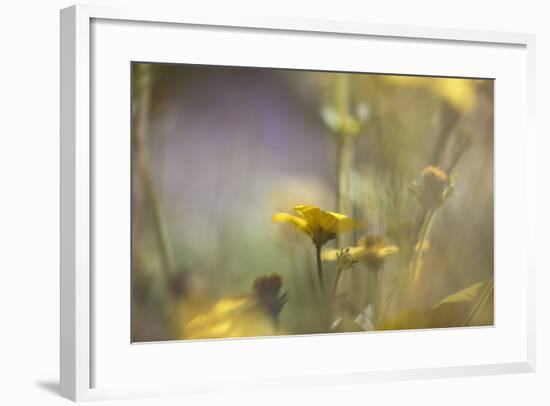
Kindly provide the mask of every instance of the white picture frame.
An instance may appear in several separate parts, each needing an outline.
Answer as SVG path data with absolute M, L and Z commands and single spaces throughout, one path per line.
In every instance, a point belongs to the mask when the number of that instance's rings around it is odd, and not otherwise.
M 524 123 L 526 168 L 519 179 L 525 182 L 525 201 L 528 206 L 528 241 L 534 240 L 535 206 L 535 183 L 534 83 L 534 60 L 535 38 L 533 34 L 478 31 L 469 30 L 329 21 L 257 18 L 229 19 L 222 16 L 189 16 L 184 8 L 169 11 L 152 8 L 113 8 L 101 6 L 78 5 L 61 10 L 61 280 L 61 368 L 61 395 L 76 401 L 102 398 L 125 397 L 168 393 L 183 394 L 209 387 L 206 382 L 200 382 L 190 389 L 183 384 L 144 390 L 138 387 L 94 388 L 94 378 L 90 371 L 94 366 L 96 354 L 92 340 L 95 325 L 93 301 L 94 279 L 92 275 L 94 257 L 92 233 L 95 227 L 92 206 L 94 187 L 92 166 L 91 99 L 94 84 L 91 71 L 94 44 L 91 37 L 92 22 L 100 20 L 133 23 L 166 23 L 207 27 L 245 28 L 252 32 L 256 30 L 272 30 L 293 33 L 343 34 L 379 38 L 399 38 L 467 44 L 511 45 L 524 48 L 526 57 L 526 117 Z M 525 321 L 524 357 L 513 361 L 432 367 L 422 366 L 384 370 L 328 374 L 307 374 L 300 376 L 279 376 L 275 379 L 243 380 L 240 387 L 315 384 L 360 383 L 378 380 L 410 379 L 524 372 L 535 371 L 535 259 L 525 254 L 526 293 L 521 308 Z

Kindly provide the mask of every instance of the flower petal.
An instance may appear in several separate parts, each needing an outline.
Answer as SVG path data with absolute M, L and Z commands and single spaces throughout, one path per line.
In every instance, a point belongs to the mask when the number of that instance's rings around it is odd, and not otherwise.
M 321 256 L 322 261 L 336 261 L 337 259 L 337 255 L 340 251 L 340 249 L 326 249 L 322 251 Z
M 432 91 L 442 98 L 454 107 L 460 111 L 468 111 L 472 109 L 476 100 L 476 82 L 472 80 L 453 78 L 436 78 L 429 81 L 430 86 L 431 84 Z
M 302 231 L 311 236 L 311 231 L 307 221 L 303 218 L 286 213 L 279 212 L 272 215 L 272 221 L 276 223 L 289 222 L 293 224 Z
M 365 254 L 366 250 L 364 247 L 359 246 L 349 247 L 349 253 L 352 257 L 355 260 L 359 260 Z
M 331 213 L 327 212 L 320 212 L 319 217 L 319 223 L 321 230 L 327 233 L 334 233 L 334 235 L 337 231 L 337 226 L 339 221 L 338 218 Z
M 296 211 L 303 215 L 309 226 L 311 230 L 315 230 L 320 228 L 320 223 L 321 211 L 319 207 L 313 206 L 298 205 L 295 208 Z
M 335 232 L 339 234 L 347 232 L 355 228 L 360 228 L 364 226 L 361 223 L 354 219 L 342 214 L 333 212 L 326 212 L 338 219 Z
M 393 245 L 389 246 L 387 246 L 381 249 L 380 255 L 383 257 L 384 257 L 397 254 L 399 252 L 399 248 L 397 246 Z

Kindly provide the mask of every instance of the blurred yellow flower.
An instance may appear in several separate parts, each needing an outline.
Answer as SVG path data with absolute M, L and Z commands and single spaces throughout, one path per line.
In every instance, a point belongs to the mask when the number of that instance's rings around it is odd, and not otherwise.
M 185 339 L 227 338 L 259 336 L 268 336 L 285 334 L 278 324 L 277 317 L 287 300 L 287 293 L 279 295 L 282 284 L 282 278 L 275 273 L 255 279 L 253 294 L 220 299 L 209 309 L 193 318 L 185 328 Z
M 476 99 L 476 91 L 477 81 L 472 79 L 452 78 L 426 77 L 396 75 L 384 75 L 383 79 L 394 85 L 400 86 L 417 87 L 422 87 L 426 88 L 444 100 L 456 109 L 460 111 L 469 111 L 473 109 Z
M 397 254 L 399 251 L 398 247 L 394 245 L 389 245 L 382 236 L 374 235 L 366 235 L 358 241 L 358 246 L 350 247 L 348 253 L 354 260 L 362 263 L 374 269 L 378 269 L 387 257 Z M 326 261 L 337 261 L 340 250 L 331 249 L 323 251 L 322 259 Z
M 272 215 L 272 221 L 276 223 L 288 222 L 291 223 L 311 238 L 316 247 L 320 247 L 340 234 L 344 233 L 361 226 L 359 222 L 343 214 L 322 211 L 319 207 L 299 205 L 294 208 L 299 215 L 294 215 L 279 212 Z
M 221 338 L 229 338 L 255 336 L 275 335 L 279 333 L 277 328 L 273 322 L 268 316 L 267 312 L 257 305 L 254 299 L 246 296 L 241 297 L 222 298 L 207 312 L 198 315 L 185 327 L 185 339 L 192 339 Z

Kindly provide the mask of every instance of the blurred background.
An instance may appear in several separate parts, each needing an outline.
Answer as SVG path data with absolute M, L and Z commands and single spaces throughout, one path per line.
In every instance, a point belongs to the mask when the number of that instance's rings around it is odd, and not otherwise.
M 397 245 L 397 237 L 388 236 L 388 230 L 415 220 L 420 206 L 409 187 L 420 180 L 423 168 L 431 165 L 439 167 L 453 178 L 454 192 L 434 217 L 420 282 L 415 287 L 414 310 L 423 309 L 460 290 L 493 277 L 493 81 L 486 79 L 465 79 L 187 65 L 133 63 L 132 100 L 133 185 L 132 198 L 132 342 L 191 338 L 185 327 L 198 317 L 216 318 L 214 324 L 227 322 L 244 298 L 252 297 L 255 278 L 274 273 L 282 276 L 282 291 L 289 295 L 276 321 L 256 320 L 260 315 L 230 321 L 243 324 L 233 336 L 318 333 L 326 331 L 315 285 L 315 258 L 311 240 L 291 226 L 275 224 L 270 219 L 274 212 L 292 212 L 297 204 L 313 205 L 353 217 L 368 225 L 366 230 L 356 230 L 326 247 L 354 245 L 365 232 L 384 236 Z M 353 291 L 349 299 L 358 313 L 363 309 L 361 270 L 355 268 L 343 284 Z M 382 288 L 387 292 L 402 265 L 400 258 L 391 258 L 382 269 Z M 333 278 L 336 273 L 336 264 L 325 264 L 326 277 Z M 362 331 L 361 324 L 344 327 L 344 331 Z M 207 336 L 222 339 L 214 332 Z

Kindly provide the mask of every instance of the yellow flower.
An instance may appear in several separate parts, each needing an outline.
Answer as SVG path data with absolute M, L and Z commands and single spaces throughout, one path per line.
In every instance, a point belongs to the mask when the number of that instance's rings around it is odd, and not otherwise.
M 350 247 L 347 253 L 351 255 L 353 259 L 366 265 L 374 269 L 379 269 L 387 257 L 397 254 L 399 251 L 398 247 L 394 245 L 389 245 L 383 237 L 376 235 L 366 235 L 358 241 L 359 246 Z M 334 250 L 325 250 L 322 255 L 323 260 L 328 261 L 334 261 L 338 259 L 339 250 Z
M 382 78 L 387 82 L 397 86 L 423 88 L 427 89 L 459 111 L 471 111 L 475 105 L 477 94 L 477 86 L 481 81 L 472 79 L 454 78 L 428 77 L 392 75 L 386 75 Z
M 253 287 L 253 294 L 222 298 L 209 308 L 195 316 L 186 326 L 184 332 L 184 338 L 189 339 L 224 338 L 263 336 L 272 336 L 286 333 L 279 327 L 278 316 L 287 300 L 287 293 L 279 295 L 282 284 L 282 278 L 275 273 L 255 279 Z
M 470 79 L 452 78 L 434 78 L 430 83 L 430 89 L 458 110 L 461 111 L 469 111 L 473 109 L 476 99 L 476 86 L 478 82 Z
M 272 215 L 272 221 L 276 223 L 288 222 L 291 223 L 311 238 L 316 247 L 320 247 L 340 234 L 344 233 L 361 226 L 359 222 L 342 214 L 322 211 L 319 207 L 311 206 L 299 205 L 294 208 L 299 215 L 294 215 L 279 212 Z

